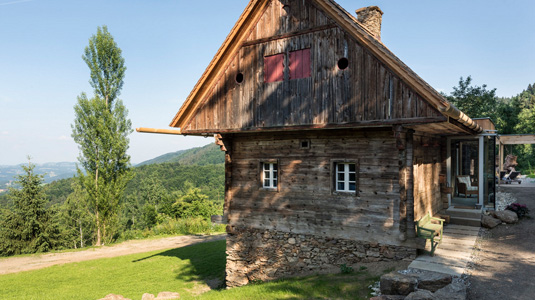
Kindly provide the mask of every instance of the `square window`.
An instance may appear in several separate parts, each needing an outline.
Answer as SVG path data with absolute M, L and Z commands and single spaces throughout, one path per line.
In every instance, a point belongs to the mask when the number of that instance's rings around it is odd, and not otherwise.
M 285 57 L 283 53 L 279 54 L 264 57 L 264 81 L 267 83 L 274 82 L 283 81 L 284 77 L 284 57 Z

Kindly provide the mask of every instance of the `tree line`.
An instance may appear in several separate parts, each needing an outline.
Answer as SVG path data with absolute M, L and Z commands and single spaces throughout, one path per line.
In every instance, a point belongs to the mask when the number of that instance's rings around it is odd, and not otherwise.
M 97 33 L 91 37 L 82 57 L 90 71 L 90 84 L 93 89 L 93 96 L 89 97 L 83 92 L 78 96 L 74 109 L 74 122 L 71 126 L 73 139 L 78 145 L 80 154 L 76 177 L 72 180 L 62 182 L 62 186 L 54 191 L 63 194 L 64 199 L 54 201 L 55 205 L 50 205 L 43 183 L 43 175 L 35 173 L 33 163 L 23 167 L 24 173 L 17 177 L 16 188 L 11 188 L 7 196 L 9 204 L 0 212 L 0 256 L 48 251 L 54 249 L 84 247 L 88 245 L 100 246 L 127 237 L 135 236 L 130 232 L 149 231 L 163 223 L 172 224 L 166 227 L 170 233 L 177 233 L 176 225 L 196 226 L 196 230 L 211 230 L 210 215 L 222 213 L 222 203 L 218 200 L 223 188 L 218 188 L 217 174 L 224 174 L 222 167 L 207 166 L 194 169 L 171 166 L 139 169 L 138 174 L 152 169 L 150 176 L 136 175 L 131 166 L 130 157 L 127 153 L 129 146 L 129 136 L 132 132 L 131 122 L 128 118 L 128 111 L 119 96 L 123 85 L 126 68 L 122 52 L 105 26 L 97 28 Z M 171 185 L 169 177 L 175 167 L 182 171 L 179 181 Z M 176 223 L 178 219 L 195 219 L 199 221 Z M 193 183 L 184 179 L 184 175 L 202 182 Z M 223 179 L 219 177 L 219 186 L 223 185 Z M 158 229 L 159 234 L 166 232 Z
M 472 118 L 478 118 L 489 117 L 494 123 L 499 134 L 535 134 L 535 83 L 528 84 L 527 88 L 515 96 L 509 97 L 496 97 L 496 89 L 488 89 L 484 83 L 482 86 L 473 85 L 471 75 L 465 78 L 461 77 L 457 85 L 449 95 L 443 94 L 448 100 L 451 103 Z M 506 154 L 512 154 L 518 156 L 517 162 L 520 163 L 516 169 L 526 174 L 535 174 L 535 145 L 525 144 L 527 145 L 512 145 L 505 148 Z

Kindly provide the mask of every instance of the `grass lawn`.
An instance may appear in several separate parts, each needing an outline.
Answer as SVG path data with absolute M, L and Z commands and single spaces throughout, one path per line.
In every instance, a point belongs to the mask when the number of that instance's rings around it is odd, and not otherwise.
M 0 276 L 0 294 L 2 299 L 99 299 L 110 293 L 119 294 L 134 300 L 140 299 L 143 293 L 157 294 L 162 291 L 180 292 L 181 299 L 343 299 L 367 299 L 369 285 L 379 278 L 369 275 L 365 270 L 346 275 L 321 275 L 290 279 L 264 283 L 258 283 L 243 287 L 227 290 L 223 289 L 208 291 L 207 283 L 213 286 L 223 282 L 225 266 L 225 241 L 217 241 L 164 251 L 158 251 L 54 266 L 43 269 Z

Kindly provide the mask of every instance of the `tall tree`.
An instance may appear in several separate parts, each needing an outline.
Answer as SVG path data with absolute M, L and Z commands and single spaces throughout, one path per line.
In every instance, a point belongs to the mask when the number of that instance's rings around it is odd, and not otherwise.
M 82 57 L 90 69 L 90 74 L 91 80 L 89 81 L 94 90 L 94 94 L 106 100 L 106 106 L 110 106 L 119 95 L 123 85 L 126 68 L 124 64 L 124 60 L 121 49 L 117 45 L 113 37 L 108 31 L 107 26 L 97 27 L 97 33 L 89 39 L 89 44 L 86 48 Z
M 9 195 L 13 203 L 12 210 L 6 214 L 0 225 L 0 255 L 11 255 L 23 253 L 27 253 L 44 252 L 54 248 L 58 237 L 57 229 L 51 221 L 51 214 L 46 207 L 47 202 L 42 187 L 44 176 L 34 172 L 35 166 L 29 161 L 27 166 L 22 166 L 24 173 L 18 176 L 15 185 L 20 187 L 20 189 L 10 188 Z
M 468 76 L 466 79 L 460 78 L 459 82 L 457 87 L 453 87 L 453 92 L 447 98 L 450 102 L 466 114 L 472 118 L 489 117 L 496 122 L 497 116 L 497 104 L 496 89 L 488 90 L 487 85 L 477 86 L 473 86 L 471 76 Z
M 120 93 L 123 83 L 125 69 L 121 51 L 106 28 L 97 28 L 97 34 L 90 38 L 89 45 L 86 49 L 84 59 L 90 68 L 92 85 L 95 89 L 95 96 L 90 99 L 83 93 L 79 96 L 75 108 L 75 121 L 72 127 L 72 136 L 79 146 L 80 154 L 79 161 L 85 171 L 85 175 L 79 168 L 78 175 L 89 196 L 88 204 L 95 217 L 96 229 L 96 245 L 100 246 L 103 242 L 103 238 L 107 241 L 111 240 L 118 213 L 119 203 L 124 191 L 126 184 L 131 177 L 130 166 L 130 157 L 127 153 L 129 142 L 128 135 L 132 132 L 131 122 L 127 117 L 128 112 L 122 102 L 116 98 Z

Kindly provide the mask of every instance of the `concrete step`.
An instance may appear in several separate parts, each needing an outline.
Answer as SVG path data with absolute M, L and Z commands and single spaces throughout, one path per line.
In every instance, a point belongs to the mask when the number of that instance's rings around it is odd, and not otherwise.
M 449 208 L 451 209 L 446 210 L 445 214 L 449 215 L 451 217 L 457 217 L 472 218 L 476 218 L 481 217 L 481 210 L 477 210 L 459 209 L 455 209 Z
M 460 232 L 464 234 L 471 233 L 477 235 L 479 231 L 479 228 L 475 228 L 471 226 L 466 226 L 453 224 L 449 224 L 445 227 L 445 231 L 449 233 L 452 232 Z
M 456 217 L 451 217 L 450 220 L 450 224 L 462 225 L 466 226 L 479 227 L 481 226 L 481 216 L 478 217 L 480 218 L 476 218 Z
M 462 275 L 464 271 L 464 267 L 451 266 L 451 265 L 448 266 L 436 263 L 432 263 L 421 261 L 414 260 L 409 266 L 409 268 L 411 268 L 425 270 L 442 273 L 447 274 L 449 274 L 453 276 L 460 276 Z
M 420 255 L 416 260 L 416 261 L 432 263 L 437 264 L 441 264 L 447 266 L 457 267 L 462 268 L 466 267 L 467 264 L 469 260 L 468 258 L 459 258 L 443 257 L 435 255 L 436 256 L 431 256 L 426 254 L 424 255 Z

